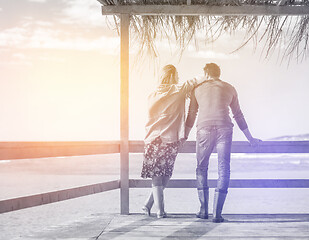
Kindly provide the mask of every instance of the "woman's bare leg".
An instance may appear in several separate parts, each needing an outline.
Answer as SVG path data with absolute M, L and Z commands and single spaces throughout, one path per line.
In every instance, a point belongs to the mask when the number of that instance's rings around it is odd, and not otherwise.
M 154 205 L 156 206 L 157 210 L 157 217 L 160 218 L 166 217 L 165 216 L 164 208 L 164 204 L 163 185 L 163 177 L 161 176 L 157 177 L 153 177 L 152 180 L 152 194 L 153 192 Z
M 150 211 L 154 203 L 153 195 L 152 190 L 145 202 L 144 207 L 148 208 L 144 210 L 146 214 L 146 210 L 149 211 L 149 215 L 150 213 Z M 163 190 L 165 189 L 170 179 L 170 177 L 168 176 L 163 176 L 162 178 L 162 182 Z

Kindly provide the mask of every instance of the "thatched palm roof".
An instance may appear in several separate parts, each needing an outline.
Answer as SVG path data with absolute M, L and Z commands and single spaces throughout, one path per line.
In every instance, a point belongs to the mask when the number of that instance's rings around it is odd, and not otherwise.
M 226 15 L 199 15 L 195 16 L 191 15 L 181 16 L 177 15 L 159 14 L 153 15 L 149 14 L 145 15 L 132 15 L 130 25 L 132 35 L 134 40 L 139 43 L 140 54 L 148 53 L 152 56 L 156 56 L 157 52 L 155 40 L 159 38 L 175 39 L 181 51 L 185 50 L 188 44 L 196 37 L 197 33 L 204 35 L 204 42 L 207 44 L 215 41 L 223 34 L 227 33 L 231 34 L 235 33 L 239 30 L 245 30 L 246 34 L 245 40 L 240 44 L 239 49 L 252 41 L 257 45 L 264 43 L 263 50 L 265 57 L 271 56 L 272 52 L 280 47 L 284 49 L 281 52 L 282 59 L 290 59 L 295 58 L 300 61 L 304 60 L 309 52 L 309 15 L 303 14 L 299 16 L 281 15 Z M 292 6 L 309 13 L 309 0 L 189 0 L 189 4 L 196 6 L 274 6 L 277 8 L 288 6 Z M 116 5 L 132 7 L 131 6 L 176 5 L 184 5 L 188 4 L 187 0 L 120 0 Z M 112 6 L 116 4 L 113 0 L 98 0 L 105 6 Z M 115 23 L 117 28 L 119 28 L 119 20 L 115 16 Z
M 271 5 L 308 5 L 309 1 L 307 0 L 190 0 L 190 4 L 193 5 L 220 5 L 218 6 L 226 5 L 238 5 L 236 6 L 245 5 L 253 5 L 258 4 L 258 5 L 262 4 Z M 101 3 L 105 5 L 118 5 L 116 4 L 124 5 L 152 5 L 150 4 L 157 5 L 177 5 L 188 4 L 188 0 L 117 0 L 97 0 Z

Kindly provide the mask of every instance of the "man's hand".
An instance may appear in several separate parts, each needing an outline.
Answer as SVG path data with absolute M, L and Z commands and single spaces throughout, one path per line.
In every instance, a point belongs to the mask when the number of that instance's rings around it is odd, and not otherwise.
M 255 147 L 259 145 L 262 140 L 255 138 L 253 138 L 248 128 L 243 130 L 242 130 L 248 140 L 250 144 L 250 145 Z
M 258 146 L 262 141 L 262 140 L 255 138 L 251 137 L 253 138 L 250 138 L 249 143 L 250 141 L 250 145 L 254 147 Z

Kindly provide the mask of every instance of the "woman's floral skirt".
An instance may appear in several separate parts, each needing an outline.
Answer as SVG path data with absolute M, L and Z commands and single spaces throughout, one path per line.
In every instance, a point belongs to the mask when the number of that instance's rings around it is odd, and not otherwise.
M 179 147 L 179 141 L 172 143 L 162 143 L 161 137 L 158 137 L 150 143 L 145 145 L 145 148 L 143 164 L 141 175 L 142 178 L 151 178 L 154 176 L 167 176 L 171 177 L 173 172 L 175 160 L 178 153 Z

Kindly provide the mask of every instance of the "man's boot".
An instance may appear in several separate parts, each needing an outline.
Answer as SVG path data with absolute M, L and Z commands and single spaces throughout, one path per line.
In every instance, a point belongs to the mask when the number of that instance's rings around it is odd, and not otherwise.
M 199 167 L 196 170 L 196 177 L 197 183 L 198 197 L 201 205 L 200 206 L 200 210 L 196 215 L 197 218 L 208 219 L 208 211 L 209 193 L 209 189 L 207 183 L 207 168 L 203 168 Z
M 215 192 L 214 199 L 213 213 L 213 217 L 212 221 L 215 223 L 219 223 L 224 221 L 224 219 L 221 214 L 222 213 L 222 209 L 226 198 L 227 192 L 221 192 L 216 190 Z
M 209 189 L 208 187 L 203 189 L 198 189 L 198 195 L 201 206 L 200 204 L 200 210 L 196 215 L 197 218 L 206 219 L 208 219 L 208 211 L 209 193 Z

